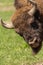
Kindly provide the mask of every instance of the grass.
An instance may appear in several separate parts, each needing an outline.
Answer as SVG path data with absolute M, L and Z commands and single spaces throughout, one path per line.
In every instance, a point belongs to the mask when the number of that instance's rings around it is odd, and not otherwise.
M 13 29 L 6 29 L 1 26 L 0 27 L 0 65 L 31 65 L 36 62 L 36 63 L 41 61 L 42 60 L 43 62 L 43 46 L 42 48 L 38 54 L 34 56 L 32 55 L 32 51 L 29 45 L 25 42 L 23 38 L 16 33 Z M 0 16 L 2 19 L 8 21 L 6 20 L 10 20 L 10 16 L 15 12 L 13 11 L 0 11 Z M 0 0 L 0 2 L 5 3 L 9 2 L 12 3 L 13 3 L 13 0 Z
M 13 11 L 3 11 L 5 12 L 1 11 L 0 12 L 0 18 L 2 18 L 4 20 L 9 20 L 11 15 L 13 14 Z
M 0 2 L 4 3 L 8 3 L 11 2 L 11 3 L 15 0 L 0 0 Z

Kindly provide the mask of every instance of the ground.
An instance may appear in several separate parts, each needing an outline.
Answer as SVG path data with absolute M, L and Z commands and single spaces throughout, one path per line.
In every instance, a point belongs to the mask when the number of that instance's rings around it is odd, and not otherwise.
M 0 27 L 0 65 L 43 65 L 43 44 L 41 50 L 40 51 L 37 55 L 33 55 L 32 52 L 32 51 L 30 47 L 24 40 L 21 36 L 20 36 L 12 29 L 8 30 L 10 29 L 6 29 L 1 26 Z M 1 18 L 5 21 L 10 21 L 11 14 L 12 15 L 15 11 L 15 7 L 14 9 L 13 2 L 15 1 L 11 0 L 0 0 L 0 18 Z

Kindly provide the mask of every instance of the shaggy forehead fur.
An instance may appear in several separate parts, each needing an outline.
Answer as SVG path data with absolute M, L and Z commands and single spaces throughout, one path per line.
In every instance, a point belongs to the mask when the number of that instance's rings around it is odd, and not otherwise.
M 21 9 L 19 8 L 23 7 L 27 5 L 29 6 L 33 5 L 29 2 L 28 1 L 30 0 L 15 0 L 14 5 L 16 9 Z
M 43 0 L 33 0 L 33 2 L 35 2 L 37 4 L 37 9 L 39 10 L 40 13 L 40 17 L 39 18 L 41 22 L 43 22 Z M 15 0 L 15 7 L 16 7 L 16 9 L 22 8 L 20 8 L 26 5 L 29 4 L 30 7 L 32 4 L 29 2 L 29 0 Z M 18 3 L 19 5 L 17 5 Z M 21 7 L 18 6 L 21 6 Z M 31 0 L 30 1 L 31 1 Z

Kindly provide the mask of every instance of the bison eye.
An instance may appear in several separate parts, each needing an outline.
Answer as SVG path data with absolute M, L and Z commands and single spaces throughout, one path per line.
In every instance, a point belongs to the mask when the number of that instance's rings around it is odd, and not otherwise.
M 38 29 L 38 27 L 39 27 L 37 22 L 33 22 L 32 21 L 31 26 L 33 29 Z

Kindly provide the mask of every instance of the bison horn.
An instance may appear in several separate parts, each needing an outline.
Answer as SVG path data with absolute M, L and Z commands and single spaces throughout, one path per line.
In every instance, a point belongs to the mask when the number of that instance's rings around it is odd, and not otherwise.
M 32 16 L 33 16 L 36 11 L 36 7 L 35 6 L 27 13 Z
M 13 29 L 14 28 L 12 22 L 8 23 L 7 21 L 7 23 L 2 21 L 2 20 L 1 18 L 0 24 L 4 27 L 9 29 Z

